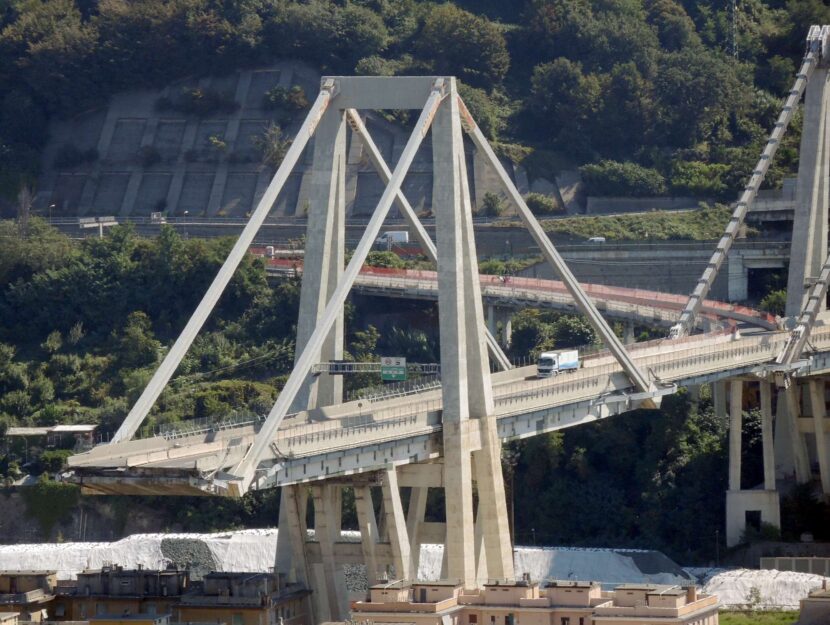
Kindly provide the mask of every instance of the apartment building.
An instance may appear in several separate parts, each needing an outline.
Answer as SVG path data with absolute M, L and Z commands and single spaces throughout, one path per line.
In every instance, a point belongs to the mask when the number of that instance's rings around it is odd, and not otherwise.
M 79 573 L 75 585 L 58 585 L 53 608 L 49 614 L 56 620 L 81 621 L 109 615 L 125 616 L 142 615 L 152 617 L 171 614 L 183 594 L 188 591 L 191 585 L 188 571 L 173 569 L 164 570 L 126 569 L 119 566 L 112 566 Z
M 53 589 L 57 583 L 55 571 L 6 571 L 0 573 L 0 612 L 7 613 L 17 613 L 20 621 L 28 621 L 39 622 L 47 618 L 47 609 L 54 598 Z
M 392 624 L 435 625 L 625 625 L 636 623 L 640 625 L 718 625 L 718 602 L 714 596 L 699 595 L 695 587 L 686 588 L 656 585 L 622 585 L 611 591 L 603 591 L 599 583 L 555 580 L 540 584 L 526 578 L 518 581 L 494 580 L 478 589 L 470 590 L 455 582 L 411 583 L 402 581 L 375 585 L 370 588 L 367 600 L 352 602 L 352 619 L 369 625 Z
M 174 611 L 174 620 L 181 623 L 191 622 L 220 623 L 231 625 L 311 625 L 309 602 L 310 591 L 299 585 L 285 584 L 282 575 L 270 573 L 215 572 L 205 576 L 199 585 L 195 585 L 192 591 L 182 596 Z

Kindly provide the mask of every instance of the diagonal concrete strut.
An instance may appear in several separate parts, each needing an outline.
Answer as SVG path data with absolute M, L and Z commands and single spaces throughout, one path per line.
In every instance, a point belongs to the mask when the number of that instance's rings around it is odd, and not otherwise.
M 339 315 L 346 298 L 379 232 L 406 174 L 444 96 L 444 79 L 437 79 L 401 156 L 390 181 L 381 197 L 364 234 L 354 251 L 353 255 L 323 313 L 300 356 L 295 363 L 295 367 L 251 446 L 242 460 L 224 480 L 215 480 L 216 489 L 224 490 L 233 495 L 242 495 L 254 480 L 256 471 L 289 408 L 303 384 L 308 373 L 315 362 L 325 339 Z M 276 465 L 271 470 L 277 471 L 280 466 Z
M 388 184 L 391 178 L 391 171 L 356 110 L 350 108 L 347 112 L 350 124 L 353 130 L 361 136 L 367 149 L 372 163 L 384 184 Z M 415 231 L 415 235 L 428 259 L 437 263 L 437 257 L 436 246 L 401 189 L 396 196 L 396 202 L 408 225 Z M 503 371 L 513 368 L 511 363 L 488 328 L 486 332 L 487 345 L 491 356 Z
M 211 313 L 272 207 L 331 100 L 335 95 L 336 83 L 329 79 L 323 86 L 271 182 L 215 278 L 174 344 L 111 440 L 115 443 L 132 438 L 146 417 L 181 362 L 198 333 Z
M 587 318 L 609 350 L 614 356 L 637 389 L 646 392 L 653 389 L 646 376 L 634 362 L 619 339 L 588 297 L 547 235 L 517 189 L 481 131 L 473 119 L 460 97 L 459 104 L 463 126 L 475 145 L 479 149 L 494 168 L 504 188 L 518 209 L 520 218 L 538 246 L 546 260 L 560 277 L 580 310 Z

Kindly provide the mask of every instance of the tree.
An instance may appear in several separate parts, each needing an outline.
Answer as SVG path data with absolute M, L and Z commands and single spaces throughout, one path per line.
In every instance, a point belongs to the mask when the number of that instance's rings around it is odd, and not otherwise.
M 543 127 L 550 140 L 560 147 L 569 146 L 571 150 L 584 151 L 593 124 L 601 102 L 601 84 L 596 76 L 583 74 L 582 65 L 564 58 L 559 58 L 552 62 L 541 64 L 534 69 L 531 81 L 532 93 L 530 104 L 531 110 L 540 123 L 544 123 Z
M 502 113 L 498 107 L 483 89 L 472 87 L 463 83 L 458 83 L 458 91 L 474 120 L 486 137 L 492 141 L 496 140 L 505 123 Z
M 655 82 L 655 93 L 659 103 L 656 125 L 656 140 L 665 144 L 678 147 L 688 147 L 700 141 L 725 141 L 731 138 L 729 123 L 734 116 L 744 110 L 750 98 L 751 89 L 748 84 L 748 77 L 741 67 L 702 47 L 695 47 L 664 55 Z
M 254 142 L 255 147 L 260 151 L 263 164 L 276 168 L 280 165 L 286 154 L 291 144 L 291 140 L 285 139 L 281 128 L 277 124 L 269 123 L 262 135 L 255 137 Z
M 136 311 L 129 315 L 120 340 L 118 353 L 120 362 L 122 367 L 131 369 L 144 367 L 155 363 L 158 357 L 161 346 L 159 342 L 153 337 L 150 318 L 144 312 Z
M 21 81 L 25 82 L 49 112 L 77 111 L 93 103 L 100 93 L 100 81 L 96 75 L 97 65 L 94 55 L 97 48 L 98 32 L 94 25 L 84 22 L 80 13 L 72 0 L 56 0 L 48 2 L 38 2 L 28 3 L 18 19 L 0 31 L 0 57 L 13 64 Z
M 488 20 L 458 8 L 450 3 L 434 6 L 427 15 L 421 33 L 414 45 L 416 54 L 432 62 L 435 73 L 455 75 L 471 85 L 488 89 L 502 81 L 511 62 L 505 40 L 498 26 Z

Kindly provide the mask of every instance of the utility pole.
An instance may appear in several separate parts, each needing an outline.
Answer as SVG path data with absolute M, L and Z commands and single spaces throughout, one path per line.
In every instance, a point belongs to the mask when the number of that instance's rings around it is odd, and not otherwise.
M 20 191 L 18 195 L 18 225 L 20 234 L 24 238 L 28 238 L 29 230 L 29 223 L 32 200 L 32 195 L 28 186 L 24 186 Z

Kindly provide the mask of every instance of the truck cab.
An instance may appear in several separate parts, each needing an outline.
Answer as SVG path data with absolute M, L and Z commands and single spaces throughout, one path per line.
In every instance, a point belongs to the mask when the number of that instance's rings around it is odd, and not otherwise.
M 552 352 L 554 351 L 542 352 L 537 359 L 537 378 L 545 378 L 554 376 L 563 371 L 573 371 L 579 368 L 579 356 L 577 350 L 568 350 L 570 351 Z

